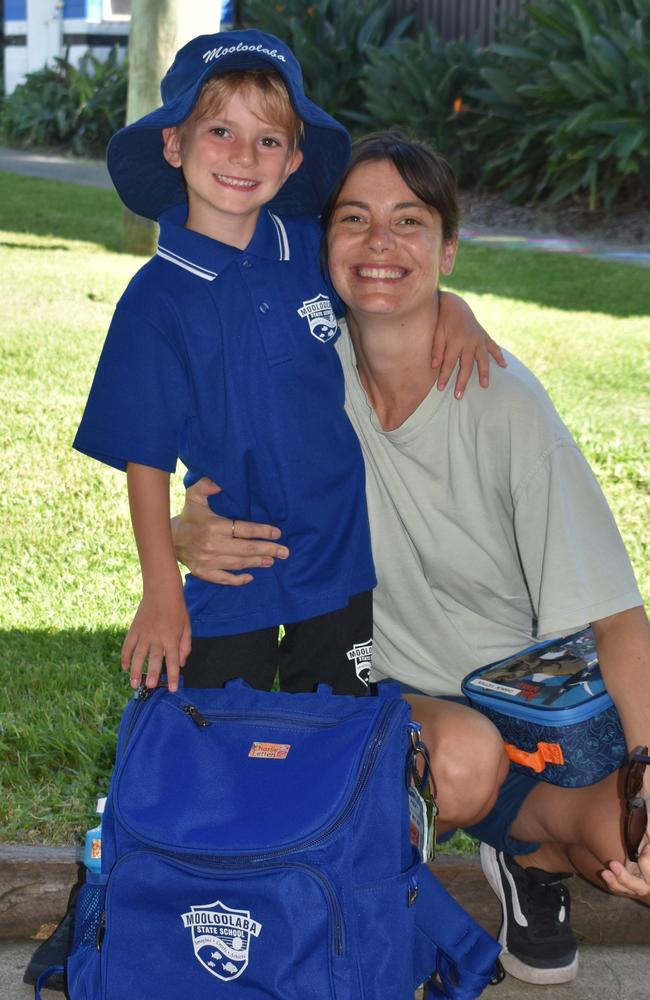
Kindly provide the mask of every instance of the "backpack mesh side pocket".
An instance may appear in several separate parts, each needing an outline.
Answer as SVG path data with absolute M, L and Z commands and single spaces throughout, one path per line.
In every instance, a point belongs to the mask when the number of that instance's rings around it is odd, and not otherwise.
M 88 881 L 81 888 L 77 898 L 72 952 L 75 952 L 90 945 L 95 945 L 105 898 L 106 886 L 105 877 L 100 876 L 101 881 Z

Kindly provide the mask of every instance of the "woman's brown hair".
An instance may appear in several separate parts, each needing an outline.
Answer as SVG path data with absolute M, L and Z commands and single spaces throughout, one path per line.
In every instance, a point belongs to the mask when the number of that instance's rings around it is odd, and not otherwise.
M 398 171 L 405 183 L 421 201 L 435 209 L 441 217 L 443 237 L 445 241 L 452 239 L 458 231 L 460 215 L 456 177 L 449 163 L 425 142 L 410 138 L 403 132 L 393 129 L 371 133 L 353 143 L 350 164 L 340 183 L 326 204 L 321 217 L 323 227 L 326 233 L 340 192 L 348 176 L 354 168 L 365 162 L 390 161 Z

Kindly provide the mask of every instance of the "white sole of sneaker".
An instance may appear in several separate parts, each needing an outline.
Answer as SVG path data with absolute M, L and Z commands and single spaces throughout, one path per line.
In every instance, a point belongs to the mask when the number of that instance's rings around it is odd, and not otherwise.
M 507 951 L 507 909 L 500 877 L 496 852 L 487 845 L 480 843 L 480 860 L 483 871 L 490 886 L 500 902 L 502 910 L 502 923 L 497 941 L 503 947 L 499 959 L 506 972 L 521 981 L 541 985 L 549 985 L 573 981 L 577 975 L 579 961 L 577 952 L 573 961 L 567 966 L 546 969 L 527 965 Z
M 559 984 L 573 981 L 577 976 L 579 961 L 578 954 L 569 966 L 548 969 L 538 968 L 525 964 L 507 951 L 502 951 L 499 959 L 505 971 L 511 976 L 529 984 L 546 985 Z

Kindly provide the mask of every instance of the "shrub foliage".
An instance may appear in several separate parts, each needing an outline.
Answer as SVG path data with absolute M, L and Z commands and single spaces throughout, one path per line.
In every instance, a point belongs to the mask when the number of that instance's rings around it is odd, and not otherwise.
M 443 42 L 431 23 L 417 36 L 409 36 L 412 16 L 395 21 L 392 0 L 283 0 L 243 0 L 239 11 L 244 24 L 277 34 L 291 46 L 302 66 L 307 95 L 358 133 L 398 125 L 431 142 L 453 162 L 462 182 L 501 189 L 515 200 L 586 198 L 591 208 L 609 208 L 618 200 L 650 197 L 650 0 L 533 0 L 525 5 L 527 20 L 513 26 L 505 42 L 480 49 L 474 40 Z M 104 63 L 87 52 L 77 69 L 65 58 L 34 74 L 2 103 L 0 127 L 6 141 L 27 145 L 63 145 L 80 154 L 102 154 L 108 138 L 124 122 L 127 76 L 115 50 Z
M 3 101 L 0 116 L 0 130 L 6 141 L 25 146 L 64 146 L 78 155 L 103 155 L 106 144 L 113 132 L 124 124 L 125 118 L 127 86 L 127 69 L 124 61 L 118 59 L 118 50 L 116 46 L 104 61 L 89 52 L 83 55 L 77 68 L 66 57 L 54 59 L 53 65 L 27 75 L 26 82 L 20 85 Z
M 466 121 L 469 111 L 466 95 L 473 88 L 482 85 L 481 68 L 485 62 L 485 55 L 474 41 L 444 41 L 430 23 L 417 37 L 399 39 L 390 49 L 369 48 L 361 82 L 364 99 L 363 111 L 349 116 L 357 132 L 396 126 L 405 127 L 414 135 L 429 142 L 451 161 L 461 181 L 465 183 L 475 182 L 480 174 L 476 145 Z
M 525 5 L 532 24 L 523 41 L 492 45 L 491 52 L 499 61 L 482 68 L 483 87 L 471 90 L 479 113 L 478 140 L 485 156 L 482 178 L 485 183 L 504 188 L 512 198 L 545 198 L 554 203 L 573 195 L 586 194 L 591 208 L 610 207 L 616 197 L 650 193 L 650 0 L 545 0 Z
M 389 49 L 405 32 L 412 21 L 412 14 L 396 23 L 392 21 L 393 0 L 315 0 L 307 5 L 301 0 L 287 0 L 281 3 L 271 3 L 267 0 L 246 0 L 239 6 L 243 25 L 272 33 L 286 41 L 296 55 L 302 67 L 306 93 L 313 101 L 348 124 L 363 107 L 364 98 L 359 79 L 369 48 Z

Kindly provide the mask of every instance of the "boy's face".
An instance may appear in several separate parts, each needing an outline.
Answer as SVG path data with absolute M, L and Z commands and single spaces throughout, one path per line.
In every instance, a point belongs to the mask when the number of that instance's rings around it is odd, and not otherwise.
M 272 199 L 290 175 L 298 169 L 302 161 L 301 150 L 291 151 L 288 132 L 263 120 L 259 94 L 252 88 L 246 91 L 237 91 L 217 112 L 199 120 L 191 119 L 179 128 L 163 129 L 164 156 L 173 167 L 182 167 L 187 188 L 189 207 L 187 227 L 215 239 L 243 249 L 252 237 L 260 208 Z

